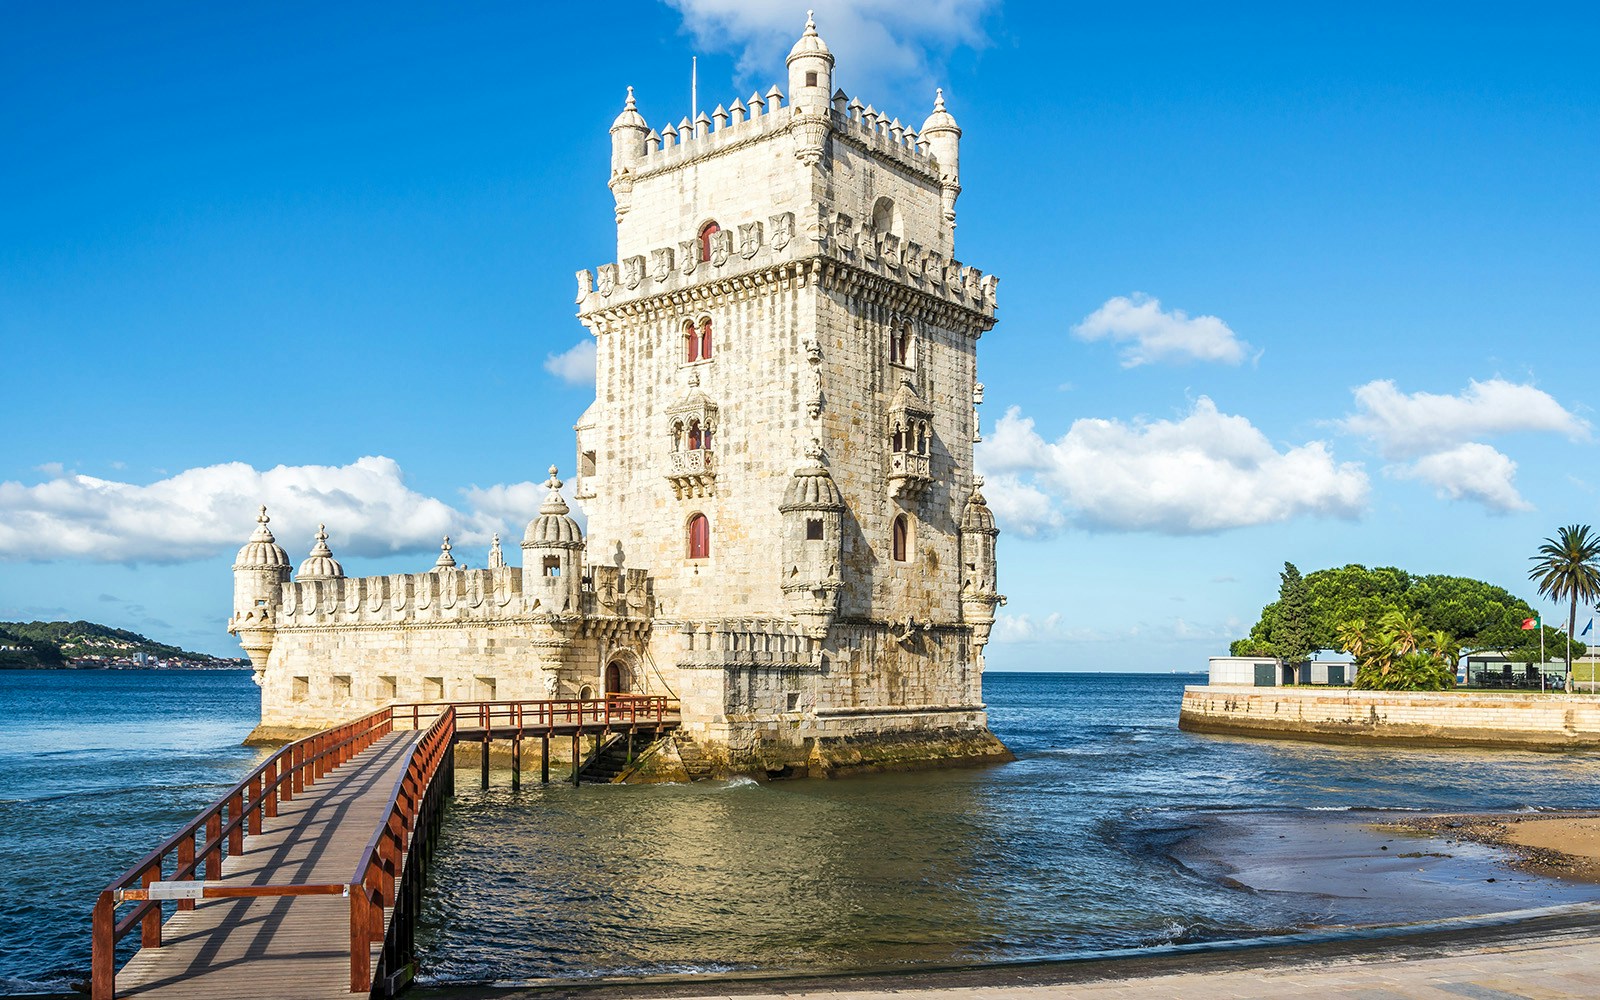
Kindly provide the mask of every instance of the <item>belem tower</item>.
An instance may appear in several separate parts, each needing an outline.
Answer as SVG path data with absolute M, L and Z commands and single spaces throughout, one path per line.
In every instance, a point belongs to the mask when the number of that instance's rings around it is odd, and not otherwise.
M 810 20 L 787 59 L 788 84 L 656 130 L 638 112 L 632 90 L 610 130 L 617 259 L 577 273 L 577 317 L 597 341 L 596 399 L 576 423 L 576 471 L 564 485 L 551 468 L 547 496 L 521 538 L 521 567 L 509 565 L 496 537 L 484 569 L 458 569 L 447 539 L 429 572 L 348 578 L 321 532 L 296 574 L 263 513 L 234 565 L 234 610 L 228 624 L 250 657 L 262 694 L 261 739 L 281 739 L 394 702 L 600 697 L 611 691 L 665 695 L 681 702 L 680 734 L 724 772 L 909 766 L 1010 756 L 988 731 L 981 681 L 996 605 L 996 524 L 971 467 L 978 426 L 977 340 L 995 324 L 996 278 L 957 261 L 954 242 L 961 131 L 940 94 L 919 130 L 833 89 L 834 58 Z M 586 533 L 571 515 L 564 487 L 587 515 Z

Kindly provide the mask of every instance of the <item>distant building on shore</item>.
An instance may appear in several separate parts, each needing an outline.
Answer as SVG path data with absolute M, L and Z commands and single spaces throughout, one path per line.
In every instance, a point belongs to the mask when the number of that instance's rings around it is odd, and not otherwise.
M 810 21 L 788 57 L 788 84 L 652 130 L 629 95 L 610 131 L 618 258 L 577 274 L 577 316 L 597 341 L 596 400 L 576 422 L 576 474 L 565 484 L 551 467 L 547 496 L 521 538 L 521 567 L 510 565 L 496 538 L 484 569 L 459 568 L 448 538 L 428 572 L 348 579 L 322 530 L 296 575 L 265 514 L 234 565 L 235 599 L 229 630 L 239 636 L 261 683 L 263 738 L 327 725 L 388 702 L 600 697 L 610 693 L 659 693 L 681 701 L 684 733 L 732 769 L 802 765 L 824 769 L 870 745 L 877 757 L 928 760 L 1007 755 L 987 729 L 981 673 L 997 605 L 995 523 L 971 466 L 978 425 L 977 340 L 995 324 L 996 278 L 957 260 L 954 240 L 961 131 L 940 94 L 919 130 L 833 88 L 834 58 Z M 563 489 L 584 506 L 587 533 L 572 516 Z
M 1353 683 L 1355 672 L 1354 661 L 1331 659 L 1314 659 L 1294 664 L 1282 663 L 1274 657 L 1252 657 L 1218 656 L 1209 658 L 1208 685 L 1242 685 L 1260 687 L 1299 685 L 1318 685 L 1341 686 Z

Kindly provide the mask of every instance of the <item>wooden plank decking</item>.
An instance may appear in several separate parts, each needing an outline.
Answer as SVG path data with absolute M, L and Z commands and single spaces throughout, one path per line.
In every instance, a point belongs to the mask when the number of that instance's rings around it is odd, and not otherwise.
M 117 996 L 153 997 L 162 1000 L 248 1000 L 252 998 L 350 998 L 350 901 L 340 895 L 201 900 L 193 910 L 177 912 L 163 927 L 163 947 L 141 949 L 117 974 Z M 390 791 L 405 769 L 420 731 L 401 731 L 379 738 L 373 745 L 281 805 L 278 817 L 264 819 L 261 835 L 245 838 L 243 854 L 223 860 L 221 884 L 248 885 L 349 882 L 372 835 L 388 814 Z M 373 949 L 374 963 L 381 943 Z

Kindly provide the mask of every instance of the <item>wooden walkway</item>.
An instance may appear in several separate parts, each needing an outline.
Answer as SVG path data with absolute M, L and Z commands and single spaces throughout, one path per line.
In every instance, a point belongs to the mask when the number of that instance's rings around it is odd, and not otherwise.
M 142 949 L 117 974 L 117 995 L 180 1000 L 247 1000 L 251 998 L 350 998 L 350 900 L 339 895 L 200 900 L 193 909 L 176 913 L 163 926 L 163 947 Z M 420 731 L 398 731 L 382 737 L 351 760 L 323 776 L 290 801 L 281 804 L 277 817 L 264 819 L 261 833 L 244 839 L 244 852 L 223 860 L 220 885 L 349 882 L 374 831 L 385 823 L 390 791 L 405 770 Z M 382 939 L 371 948 L 375 966 Z

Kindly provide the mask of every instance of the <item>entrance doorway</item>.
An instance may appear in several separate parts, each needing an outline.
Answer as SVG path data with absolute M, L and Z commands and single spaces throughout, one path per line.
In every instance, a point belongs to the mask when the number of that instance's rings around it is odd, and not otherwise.
M 626 664 L 619 660 L 613 660 L 608 663 L 605 672 L 605 691 L 606 695 L 630 693 L 631 688 L 631 673 Z

